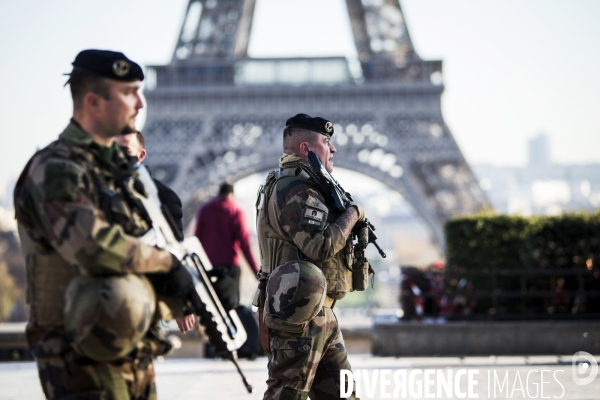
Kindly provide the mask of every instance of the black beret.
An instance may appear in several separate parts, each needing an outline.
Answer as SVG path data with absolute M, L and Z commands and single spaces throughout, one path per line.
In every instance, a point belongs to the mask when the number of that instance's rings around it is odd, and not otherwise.
M 130 81 L 143 80 L 144 76 L 142 68 L 136 63 L 128 59 L 123 53 L 105 50 L 99 50 L 91 49 L 81 51 L 76 57 L 72 65 L 76 68 L 80 68 L 94 73 L 106 78 L 121 81 Z
M 294 116 L 290 118 L 286 121 L 286 129 L 291 127 L 295 127 L 304 129 L 320 133 L 329 137 L 333 135 L 334 131 L 333 124 L 329 121 L 323 118 L 319 117 L 312 117 L 306 114 L 301 113 Z

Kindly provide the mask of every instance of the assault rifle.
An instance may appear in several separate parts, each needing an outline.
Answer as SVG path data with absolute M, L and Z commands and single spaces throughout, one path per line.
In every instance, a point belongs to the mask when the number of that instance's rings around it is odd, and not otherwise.
M 180 242 L 177 241 L 169 224 L 163 214 L 156 187 L 147 169 L 140 165 L 137 169 L 139 180 L 144 184 L 143 188 L 135 187 L 135 180 L 130 179 L 130 190 L 142 204 L 152 224 L 152 229 L 143 239 L 153 244 L 172 253 L 181 261 L 193 278 L 195 290 L 191 292 L 186 300 L 193 311 L 200 319 L 200 323 L 204 328 L 210 342 L 215 348 L 218 355 L 233 362 L 243 381 L 248 392 L 252 394 L 252 387 L 241 370 L 237 362 L 237 350 L 243 345 L 247 338 L 246 332 L 235 310 L 226 312 L 215 292 L 207 272 L 213 268 L 199 240 L 195 237 L 187 238 Z
M 346 192 L 324 167 L 319 158 L 313 151 L 308 151 L 308 158 L 311 168 L 316 174 L 320 180 L 320 184 L 326 189 L 327 195 L 338 211 L 343 212 L 347 209 L 349 204 L 353 199 L 350 193 Z M 368 244 L 372 243 L 377 249 L 382 258 L 387 258 L 385 253 L 376 242 L 377 238 L 373 224 L 365 217 L 364 223 L 358 223 L 353 234 L 359 240 L 355 248 L 356 256 L 364 259 L 364 251 Z

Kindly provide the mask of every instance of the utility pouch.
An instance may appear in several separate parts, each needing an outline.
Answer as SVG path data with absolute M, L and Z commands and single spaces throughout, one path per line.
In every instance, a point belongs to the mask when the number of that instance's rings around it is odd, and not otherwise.
M 364 253 L 365 249 L 368 244 L 369 232 L 367 222 L 360 222 L 354 226 L 353 234 L 356 234 L 358 241 L 354 248 L 354 260 L 352 264 L 352 286 L 354 291 L 362 291 L 366 289 L 368 285 L 368 278 L 370 273 L 374 273 Z
M 368 285 L 368 266 L 369 266 L 368 262 L 361 263 L 356 261 L 353 266 L 352 277 L 352 287 L 354 291 L 362 291 L 366 289 Z
M 368 261 L 362 262 L 358 260 L 355 260 L 352 270 L 352 287 L 354 291 L 363 291 L 367 288 L 368 284 L 368 278 L 372 270 Z
M 267 277 L 259 277 L 258 294 L 258 313 L 260 342 L 261 346 L 267 355 L 271 354 L 270 353 L 270 335 L 269 328 L 265 325 L 264 320 L 264 312 L 266 293 Z

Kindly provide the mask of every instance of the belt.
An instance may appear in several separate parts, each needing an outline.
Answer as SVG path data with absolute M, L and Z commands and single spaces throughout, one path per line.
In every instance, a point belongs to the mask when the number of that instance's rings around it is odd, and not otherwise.
M 332 298 L 328 296 L 326 296 L 325 301 L 323 305 L 323 307 L 329 308 L 333 308 L 334 304 L 335 304 L 335 300 Z

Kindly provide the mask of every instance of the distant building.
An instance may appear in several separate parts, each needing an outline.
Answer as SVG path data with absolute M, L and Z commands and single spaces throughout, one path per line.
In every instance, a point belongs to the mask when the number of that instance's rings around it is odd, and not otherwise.
M 548 135 L 544 133 L 540 133 L 535 137 L 529 140 L 528 145 L 528 165 L 531 167 L 544 167 L 548 166 L 552 164 L 551 158 L 550 145 L 550 139 Z
M 501 167 L 489 165 L 476 165 L 472 167 L 480 181 L 480 185 L 487 193 L 489 198 L 497 212 L 502 213 L 526 215 L 552 215 L 570 211 L 592 210 L 600 208 L 600 164 L 564 165 L 557 165 L 552 162 L 550 140 L 546 134 L 540 134 L 529 140 L 528 147 L 529 158 L 527 167 Z
M 3 207 L 12 208 L 13 204 L 13 193 L 14 187 L 16 183 L 16 178 L 12 178 L 7 181 L 9 182 L 4 184 L 0 183 L 0 206 Z M 14 220 L 14 215 L 13 218 Z

